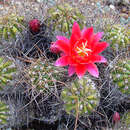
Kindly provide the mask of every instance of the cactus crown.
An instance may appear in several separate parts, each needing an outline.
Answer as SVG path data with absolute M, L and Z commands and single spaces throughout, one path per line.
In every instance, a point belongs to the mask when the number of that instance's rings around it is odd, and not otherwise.
M 77 113 L 81 115 L 85 113 L 89 113 L 88 114 L 93 110 L 94 110 L 95 106 L 98 104 L 99 98 L 99 94 L 96 88 L 95 89 L 95 85 L 89 77 L 84 77 L 84 78 L 76 80 L 73 82 L 71 87 L 65 88 L 62 92 L 62 98 L 65 103 L 65 110 L 69 113 L 76 115 Z

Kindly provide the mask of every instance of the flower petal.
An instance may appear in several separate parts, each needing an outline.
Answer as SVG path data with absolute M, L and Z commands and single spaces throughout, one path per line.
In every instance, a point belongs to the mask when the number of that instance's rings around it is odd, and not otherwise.
M 67 56 L 63 56 L 61 57 L 55 62 L 55 66 L 64 66 L 68 65 L 69 61 L 68 63 L 69 59 L 69 57 Z
M 103 56 L 97 55 L 89 55 L 91 56 L 87 56 L 83 58 L 82 57 L 77 59 L 80 61 L 80 64 L 86 64 L 99 62 L 100 63 L 105 63 L 106 61 L 106 60 Z
M 65 54 L 69 54 L 70 50 L 70 47 L 68 43 L 62 40 L 57 40 L 56 43 L 59 49 L 65 53 Z
M 91 39 L 88 43 L 89 47 L 93 50 L 95 47 L 99 42 L 99 41 L 104 33 L 103 32 L 99 32 L 95 34 L 91 37 Z
M 75 67 L 76 69 L 76 73 L 80 79 L 81 78 L 82 78 L 86 71 L 87 71 L 87 67 L 86 64 L 80 64 Z
M 97 55 L 92 55 L 90 58 L 90 62 L 95 63 L 95 62 L 102 63 L 106 63 L 107 61 L 103 56 Z
M 86 65 L 87 69 L 88 72 L 93 76 L 98 78 L 99 74 L 98 69 L 96 65 L 92 63 Z
M 55 37 L 59 40 L 62 40 L 69 44 L 69 39 L 65 38 L 67 37 L 61 36 L 57 36 Z
M 101 60 L 96 62 L 100 63 L 106 63 L 107 61 L 103 56 L 99 56 L 101 57 Z
M 99 32 L 95 34 L 95 37 L 96 41 L 94 42 L 98 42 L 102 37 L 104 33 L 105 32 Z
M 70 40 L 71 46 L 73 47 L 76 42 L 80 39 L 81 35 L 80 27 L 79 26 L 77 22 L 74 22 L 72 29 L 72 34 Z
M 72 76 L 75 72 L 75 66 L 69 66 L 68 71 L 69 76 Z
M 98 42 L 94 48 L 93 50 L 93 54 L 97 54 L 100 53 L 106 49 L 109 45 L 108 43 L 104 42 Z
M 87 29 L 88 28 L 84 27 L 81 32 L 81 35 L 85 34 L 84 33 Z
M 83 34 L 82 32 L 82 38 L 87 40 L 88 42 L 90 40 L 93 35 L 93 27 L 91 27 L 89 28 L 85 30 L 86 29 L 82 30 Z

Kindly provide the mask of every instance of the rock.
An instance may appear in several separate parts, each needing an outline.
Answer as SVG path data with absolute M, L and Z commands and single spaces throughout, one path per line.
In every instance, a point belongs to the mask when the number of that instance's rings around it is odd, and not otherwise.
M 121 11 L 122 13 L 126 13 L 127 12 L 127 8 L 125 7 L 123 7 Z
M 107 5 L 113 4 L 114 5 L 119 5 L 117 4 L 121 5 L 125 5 L 128 6 L 130 4 L 130 0 L 108 0 L 106 1 Z
M 124 13 L 122 13 L 121 12 L 120 17 L 122 17 L 126 19 L 128 19 L 128 14 Z
M 123 3 L 122 4 L 126 5 L 130 4 L 130 0 L 119 0 Z
M 109 7 L 113 10 L 115 10 L 115 6 L 111 4 Z
M 128 12 L 128 16 L 130 17 L 130 9 Z

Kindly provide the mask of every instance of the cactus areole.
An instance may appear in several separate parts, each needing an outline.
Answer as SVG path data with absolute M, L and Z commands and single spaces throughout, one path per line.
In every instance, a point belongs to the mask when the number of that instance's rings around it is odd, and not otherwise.
M 40 30 L 40 21 L 36 19 L 32 19 L 34 20 L 29 21 L 29 25 L 30 31 L 34 32 L 35 33 L 39 32 Z
M 103 50 L 107 48 L 108 44 L 109 43 L 103 42 L 99 42 L 103 34 L 102 32 L 101 32 L 94 34 L 93 29 L 93 27 L 91 27 L 87 29 L 85 28 L 81 31 L 80 32 L 80 28 L 77 22 L 73 23 L 72 32 L 70 39 L 70 40 L 63 36 L 57 36 L 57 40 L 55 43 L 55 45 L 62 53 L 61 57 L 56 61 L 55 65 L 58 66 L 65 66 L 69 65 L 68 72 L 70 77 L 71 76 L 76 72 L 76 73 L 80 79 L 85 73 L 87 71 L 92 75 L 96 77 L 100 76 L 99 75 L 98 69 L 95 64 L 97 62 L 101 63 L 105 63 L 106 61 L 106 59 L 102 56 L 99 55 Z M 54 41 L 52 45 L 54 48 Z

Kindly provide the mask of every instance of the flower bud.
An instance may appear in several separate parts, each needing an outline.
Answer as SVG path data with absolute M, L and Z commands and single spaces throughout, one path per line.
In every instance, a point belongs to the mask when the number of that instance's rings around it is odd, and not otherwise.
M 40 21 L 36 19 L 32 19 L 34 20 L 29 21 L 29 27 L 32 32 L 39 32 L 40 30 Z
M 120 116 L 118 112 L 115 112 L 113 116 L 113 119 L 115 123 L 120 121 Z
M 59 48 L 58 47 L 55 42 L 52 42 L 52 44 L 50 48 L 50 51 L 57 54 L 61 52 Z

